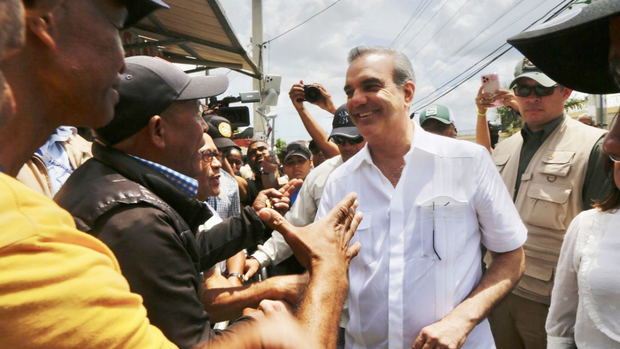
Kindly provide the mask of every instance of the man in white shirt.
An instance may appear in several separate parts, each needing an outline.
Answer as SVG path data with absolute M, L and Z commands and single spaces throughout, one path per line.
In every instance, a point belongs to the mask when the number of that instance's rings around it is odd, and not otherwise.
M 349 274 L 350 281 L 345 342 L 347 348 L 495 348 L 486 314 L 517 282 L 524 270 L 524 255 L 521 247 L 526 239 L 526 230 L 499 175 L 486 150 L 475 144 L 435 135 L 414 126 L 408 115 L 415 91 L 414 76 L 410 61 L 401 53 L 385 48 L 356 47 L 350 53 L 345 88 L 348 113 L 368 145 L 333 172 L 327 181 L 316 218 L 325 214 L 345 192 L 357 191 L 363 219 L 353 239 L 363 245 L 359 255 L 351 264 Z M 482 276 L 480 242 L 494 255 L 494 264 Z

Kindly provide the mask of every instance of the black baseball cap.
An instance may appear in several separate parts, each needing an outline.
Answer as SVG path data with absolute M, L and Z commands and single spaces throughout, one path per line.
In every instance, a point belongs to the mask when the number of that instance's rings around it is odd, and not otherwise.
M 105 126 L 96 130 L 97 137 L 109 145 L 115 144 L 133 135 L 142 129 L 154 115 L 159 114 L 169 107 L 175 101 L 193 100 L 215 96 L 224 92 L 228 85 L 228 79 L 224 76 L 189 76 L 173 64 L 161 58 L 146 56 L 134 56 L 125 59 L 126 69 L 121 76 L 121 82 L 118 89 L 119 95 L 119 102 L 115 108 L 115 114 L 111 122 Z
M 349 138 L 356 138 L 360 136 L 360 133 L 356 126 L 353 123 L 346 109 L 346 105 L 341 105 L 336 111 L 333 118 L 332 125 L 332 130 L 329 136 L 330 139 L 334 136 L 343 136 Z
M 312 155 L 305 141 L 295 141 L 288 144 L 284 150 L 283 160 L 285 163 L 287 159 L 293 156 L 299 156 L 307 160 L 310 160 Z
M 124 3 L 128 11 L 128 15 L 124 25 L 125 29 L 126 28 L 130 27 L 155 10 L 161 8 L 170 8 L 164 1 L 160 0 L 123 0 L 122 2 Z
M 207 132 L 213 140 L 215 144 L 218 149 L 222 149 L 231 147 L 235 147 L 241 150 L 240 147 L 231 140 L 233 130 L 231 124 L 229 120 L 221 116 L 214 114 L 207 114 L 203 116 L 209 127 Z
M 620 0 L 598 0 L 585 7 L 578 8 L 543 24 L 521 33 L 508 39 L 508 43 L 515 47 L 551 78 L 564 86 L 578 91 L 595 94 L 604 94 L 620 92 L 620 88 L 616 85 L 612 76 L 609 71 L 608 59 L 610 42 L 609 31 L 609 23 L 611 18 L 620 16 Z

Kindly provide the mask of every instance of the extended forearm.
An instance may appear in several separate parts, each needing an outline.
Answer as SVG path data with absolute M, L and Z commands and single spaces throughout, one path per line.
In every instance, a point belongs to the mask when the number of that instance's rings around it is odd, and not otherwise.
M 321 348 L 335 348 L 337 343 L 338 325 L 342 311 L 342 307 L 348 291 L 348 278 L 346 270 L 340 267 L 332 268 L 328 266 L 314 270 L 311 277 L 306 293 L 298 311 L 297 316 L 300 320 L 302 326 L 306 328 L 312 337 L 316 338 Z
M 525 267 L 525 257 L 522 247 L 515 250 L 503 253 L 492 253 L 493 257 L 493 262 L 482 278 L 478 285 L 467 298 L 456 307 L 447 317 L 458 319 L 468 326 L 470 332 L 480 321 L 486 317 L 488 313 L 516 284 L 523 274 Z
M 262 300 L 266 299 L 277 300 L 285 300 L 290 301 L 299 297 L 295 287 L 286 287 L 291 285 L 291 282 L 285 279 L 293 276 L 276 276 L 261 282 L 235 287 L 228 287 L 210 288 L 203 290 L 201 300 L 203 302 L 205 309 L 209 314 L 212 320 L 217 321 L 221 321 L 233 319 L 240 316 L 244 308 L 256 308 Z
M 302 107 L 301 109 L 297 109 L 297 111 L 303 124 L 305 128 L 312 138 L 317 144 L 320 149 L 324 152 L 327 159 L 340 154 L 338 148 L 335 144 L 328 141 L 327 135 L 323 129 L 313 117 L 309 113 L 306 109 Z
M 482 114 L 479 110 L 478 112 L 476 128 L 476 142 L 485 147 L 492 155 L 492 150 L 491 143 L 489 127 L 487 123 L 486 115 L 486 111 Z

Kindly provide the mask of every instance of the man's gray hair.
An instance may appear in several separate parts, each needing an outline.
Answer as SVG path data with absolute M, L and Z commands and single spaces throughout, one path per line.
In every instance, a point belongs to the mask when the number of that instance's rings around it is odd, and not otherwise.
M 415 76 L 413 68 L 409 59 L 404 53 L 386 47 L 374 46 L 357 46 L 349 51 L 348 60 L 348 64 L 352 63 L 356 59 L 367 54 L 382 54 L 392 56 L 394 60 L 393 80 L 397 86 L 403 86 L 406 82 L 411 81 L 415 83 Z

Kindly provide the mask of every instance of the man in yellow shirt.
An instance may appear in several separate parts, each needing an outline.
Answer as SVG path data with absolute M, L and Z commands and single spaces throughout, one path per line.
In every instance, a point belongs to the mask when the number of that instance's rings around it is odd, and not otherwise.
M 101 241 L 77 230 L 71 216 L 47 198 L 27 188 L 12 177 L 23 164 L 56 127 L 65 123 L 99 127 L 110 121 L 117 99 L 118 74 L 124 70 L 123 52 L 118 34 L 119 30 L 136 22 L 156 8 L 168 7 L 162 0 L 35 0 L 21 1 L 7 0 L 0 3 L 0 69 L 6 78 L 7 84 L 0 80 L 0 138 L 3 142 L 0 152 L 0 345 L 7 348 L 170 348 L 174 347 L 156 327 L 150 325 L 140 296 L 132 294 L 113 254 Z M 210 344 L 208 348 L 249 347 L 277 345 L 281 347 L 312 346 L 312 341 L 304 337 L 300 323 L 323 345 L 335 342 L 335 331 L 327 331 L 336 325 L 347 284 L 346 275 L 348 263 L 357 253 L 360 245 L 347 246 L 360 218 L 354 218 L 354 195 L 329 218 L 312 228 L 294 229 L 273 210 L 260 211 L 261 218 L 280 230 L 315 274 L 297 315 L 301 322 L 294 321 L 272 306 L 263 306 L 267 316 L 265 320 L 245 325 L 245 330 L 225 336 Z M 8 58 L 3 56 L 5 47 L 12 48 L 23 42 L 23 47 Z M 324 298 L 336 312 L 320 312 Z M 324 242 L 315 242 L 308 238 L 316 233 L 325 235 Z M 279 338 L 282 332 L 274 333 L 273 328 L 286 331 L 288 338 Z M 17 26 L 6 25 L 16 19 Z

